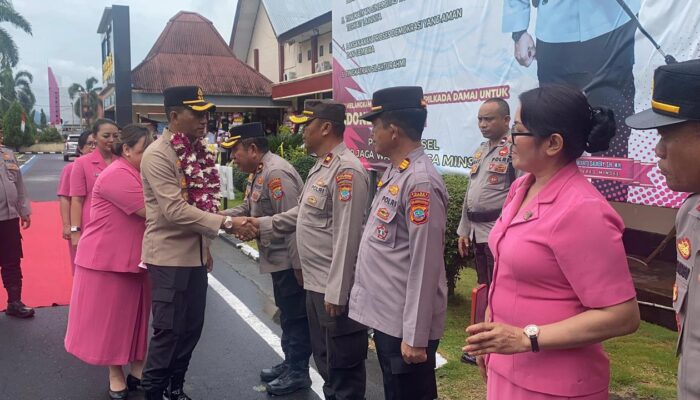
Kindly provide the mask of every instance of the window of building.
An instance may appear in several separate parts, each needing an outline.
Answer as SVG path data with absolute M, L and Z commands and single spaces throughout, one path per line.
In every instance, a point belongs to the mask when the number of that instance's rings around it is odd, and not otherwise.
M 312 57 L 312 52 L 313 51 L 309 50 L 307 52 L 307 60 L 309 60 L 310 61 Z
M 299 53 L 298 56 L 298 63 L 302 63 L 302 53 Z
M 328 50 L 329 48 L 329 54 L 332 54 L 332 43 L 329 43 Z
M 324 47 L 322 44 L 319 48 L 319 56 L 323 57 L 322 56 L 324 55 Z
M 254 49 L 254 69 L 257 71 L 259 71 L 259 49 Z

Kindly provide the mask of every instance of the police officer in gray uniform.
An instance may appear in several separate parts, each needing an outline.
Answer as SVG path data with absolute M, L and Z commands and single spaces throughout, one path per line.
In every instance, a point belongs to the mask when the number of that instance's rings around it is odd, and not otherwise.
M 311 386 L 308 368 L 311 349 L 301 266 L 297 252 L 295 235 L 288 235 L 284 238 L 273 240 L 268 246 L 258 245 L 260 252 L 260 273 L 271 273 L 275 303 L 279 309 L 282 332 L 281 344 L 286 359 L 280 364 L 261 370 L 261 379 L 267 383 L 267 392 L 276 395 L 284 395 Z M 231 149 L 233 160 L 241 171 L 250 173 L 242 205 L 223 211 L 223 215 L 254 217 L 271 216 L 295 207 L 304 182 L 292 165 L 281 157 L 269 151 L 267 139 L 261 123 L 255 122 L 233 127 L 231 131 L 232 136 L 221 145 L 226 149 Z
M 29 199 L 22 178 L 21 171 L 13 152 L 2 145 L 2 133 L 0 133 L 0 157 L 2 161 L 0 168 L 0 272 L 8 297 L 8 303 L 5 315 L 21 318 L 28 318 L 34 316 L 34 309 L 26 306 L 21 300 L 22 284 L 21 260 L 23 256 L 20 229 L 20 220 L 23 229 L 29 228 L 31 221 L 31 211 Z
M 507 140 L 510 120 L 510 111 L 507 102 L 500 98 L 493 98 L 483 102 L 478 115 L 479 127 L 486 141 L 481 144 L 473 157 L 473 163 L 471 167 L 469 186 L 464 199 L 462 215 L 457 232 L 459 236 L 458 251 L 463 257 L 467 255 L 469 247 L 473 245 L 478 283 L 490 285 L 493 273 L 493 256 L 488 247 L 488 236 L 499 216 L 510 187 L 516 176 L 511 157 L 511 143 Z
M 458 252 L 463 257 L 467 256 L 471 247 L 473 251 L 478 283 L 490 286 L 493 274 L 494 259 L 488 245 L 488 236 L 499 216 L 510 187 L 517 175 L 512 165 L 511 144 L 508 140 L 510 117 L 510 110 L 507 102 L 500 98 L 493 98 L 485 101 L 480 108 L 478 115 L 479 128 L 486 141 L 482 142 L 474 155 L 470 173 L 469 186 L 464 198 L 462 214 L 458 230 Z M 475 358 L 465 353 L 462 357 L 463 361 L 476 364 Z
M 390 400 L 410 399 L 425 400 L 438 398 L 434 368 L 436 351 L 443 333 L 447 302 L 447 288 L 443 253 L 448 195 L 442 178 L 423 149 L 421 139 L 427 116 L 426 105 L 421 87 L 393 87 L 374 92 L 372 102 L 372 111 L 361 118 L 372 122 L 372 140 L 376 152 L 390 159 L 390 164 L 381 178 L 364 231 L 358 257 L 356 276 L 350 299 L 350 318 L 375 329 L 374 339 L 383 376 L 385 399 Z
M 700 59 L 662 66 L 655 71 L 651 108 L 626 118 L 626 124 L 635 129 L 657 129 L 660 137 L 655 154 L 660 158 L 658 165 L 661 172 L 666 178 L 668 187 L 675 191 L 688 192 L 689 196 L 678 212 L 676 218 L 676 237 L 677 257 L 676 280 L 673 290 L 673 305 L 677 315 L 679 335 L 677 353 L 680 357 L 678 376 L 678 400 L 700 400 L 700 257 L 697 252 L 700 247 L 700 163 L 697 158 L 700 153 Z
M 266 246 L 274 239 L 284 237 L 295 231 L 302 269 L 313 356 L 319 372 L 325 381 L 323 389 L 326 399 L 364 399 L 366 384 L 365 362 L 368 342 L 366 327 L 348 318 L 347 305 L 354 278 L 355 266 L 368 200 L 369 176 L 360 162 L 343 142 L 345 106 L 331 101 L 306 100 L 302 115 L 291 118 L 292 122 L 304 125 L 303 136 L 307 151 L 318 156 L 318 160 L 310 171 L 302 192 L 298 206 L 286 212 L 259 219 L 261 243 Z

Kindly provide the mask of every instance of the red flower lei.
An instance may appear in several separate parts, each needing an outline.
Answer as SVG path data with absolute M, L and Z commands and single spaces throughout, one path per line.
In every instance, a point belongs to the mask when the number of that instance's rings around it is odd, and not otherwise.
M 177 133 L 172 133 L 171 144 L 179 160 L 180 166 L 185 176 L 185 181 L 181 183 L 181 187 L 187 190 L 187 202 L 195 206 L 201 210 L 216 213 L 219 209 L 219 202 L 221 198 L 220 189 L 220 180 L 215 162 L 215 154 L 207 149 L 207 143 L 203 137 L 192 142 L 190 141 L 185 134 L 179 132 Z

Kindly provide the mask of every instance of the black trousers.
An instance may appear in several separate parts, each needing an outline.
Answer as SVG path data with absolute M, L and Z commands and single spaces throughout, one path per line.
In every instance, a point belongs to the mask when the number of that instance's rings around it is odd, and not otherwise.
M 323 387 L 325 398 L 331 400 L 361 400 L 365 399 L 366 381 L 365 359 L 367 358 L 368 340 L 366 327 L 348 318 L 346 311 L 345 315 L 333 318 L 328 315 L 325 310 L 323 294 L 307 290 L 306 295 L 307 311 L 314 359 L 319 373 L 325 379 Z
M 475 266 L 477 274 L 477 280 L 479 284 L 485 284 L 489 287 L 493 278 L 494 258 L 487 243 L 477 243 L 472 240 L 475 259 Z
M 282 331 L 281 343 L 285 356 L 285 362 L 294 370 L 303 370 L 308 369 L 310 357 L 312 353 L 306 307 L 306 299 L 305 290 L 297 282 L 292 269 L 271 273 L 275 303 L 280 311 L 280 319 Z
M 170 382 L 173 388 L 182 387 L 192 354 L 200 338 L 204 322 L 208 281 L 206 267 L 169 267 L 148 265 L 152 291 L 152 324 L 154 332 L 149 344 L 148 353 L 143 374 L 142 385 L 146 391 L 159 391 L 165 389 Z
M 551 83 L 564 84 L 573 86 L 585 92 L 591 105 L 608 107 L 615 112 L 617 131 L 611 142 L 609 150 L 596 155 L 616 157 L 628 157 L 628 140 L 632 130 L 623 123 L 626 117 L 634 113 L 634 105 L 635 91 L 633 71 L 634 59 L 634 36 L 637 26 L 631 21 L 608 33 L 583 42 L 549 43 L 538 40 L 536 45 L 538 65 L 538 77 L 540 85 Z M 611 201 L 626 201 L 628 189 L 626 184 L 614 181 L 593 179 L 592 183 Z
M 436 352 L 440 340 L 432 340 L 428 342 L 428 346 L 426 350 L 428 358 L 426 362 L 418 364 L 406 364 L 401 354 L 401 338 L 397 338 L 375 330 L 374 335 L 374 340 L 380 365 L 383 375 L 385 400 L 430 400 L 437 399 L 437 389 L 435 373 L 436 359 Z
M 19 218 L 16 218 L 8 220 L 0 221 L 0 274 L 5 288 L 13 288 L 18 294 L 21 289 L 22 282 L 21 259 L 23 255 L 21 241 L 21 235 L 19 222 Z M 19 301 L 14 292 L 8 296 L 8 301 Z

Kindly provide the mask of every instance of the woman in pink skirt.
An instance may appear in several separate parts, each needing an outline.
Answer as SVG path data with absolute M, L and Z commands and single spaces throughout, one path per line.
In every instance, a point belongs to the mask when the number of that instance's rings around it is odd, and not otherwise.
M 515 400 L 608 400 L 610 373 L 609 362 L 602 345 L 603 340 L 632 333 L 638 328 L 640 319 L 635 290 L 628 267 L 622 237 L 624 226 L 621 218 L 579 170 L 576 161 L 584 151 L 591 153 L 606 150 L 616 130 L 613 112 L 607 109 L 591 107 L 582 92 L 565 86 L 545 86 L 522 93 L 511 132 L 513 143 L 513 166 L 527 173 L 513 183 L 504 204 L 502 214 L 489 235 L 489 246 L 495 258 L 494 276 L 490 289 L 486 322 L 467 327 L 468 337 L 464 350 L 475 356 L 487 382 L 487 398 Z
M 69 194 L 71 198 L 70 216 L 71 226 L 71 242 L 73 246 L 77 246 L 83 229 L 89 222 L 93 187 L 98 176 L 113 160 L 112 148 L 119 131 L 115 122 L 108 119 L 98 119 L 94 125 L 92 131 L 96 144 L 96 150 L 85 157 L 81 157 L 74 161 L 70 177 L 70 187 Z
M 129 125 L 122 132 L 114 147 L 115 161 L 100 174 L 95 183 L 91 213 L 92 217 L 85 228 L 75 259 L 76 268 L 72 292 L 65 343 L 66 350 L 88 364 L 109 366 L 109 394 L 111 399 L 125 399 L 129 390 L 136 390 L 139 386 L 146 352 L 150 301 L 150 287 L 146 271 L 140 267 L 142 241 L 145 228 L 145 207 L 140 172 L 140 163 L 144 149 L 151 143 L 151 136 L 146 128 L 136 125 Z M 123 367 L 131 363 L 129 376 L 125 379 Z
M 63 168 L 60 178 L 57 190 L 57 195 L 59 199 L 60 212 L 63 228 L 62 237 L 66 240 L 69 248 L 70 260 L 72 269 L 71 272 L 74 273 L 75 268 L 74 264 L 75 254 L 75 248 L 70 241 L 71 237 L 70 226 L 70 177 L 74 163 L 69 163 Z M 77 146 L 77 156 L 84 156 L 92 152 L 96 145 L 94 135 L 89 131 L 84 131 L 79 138 Z

